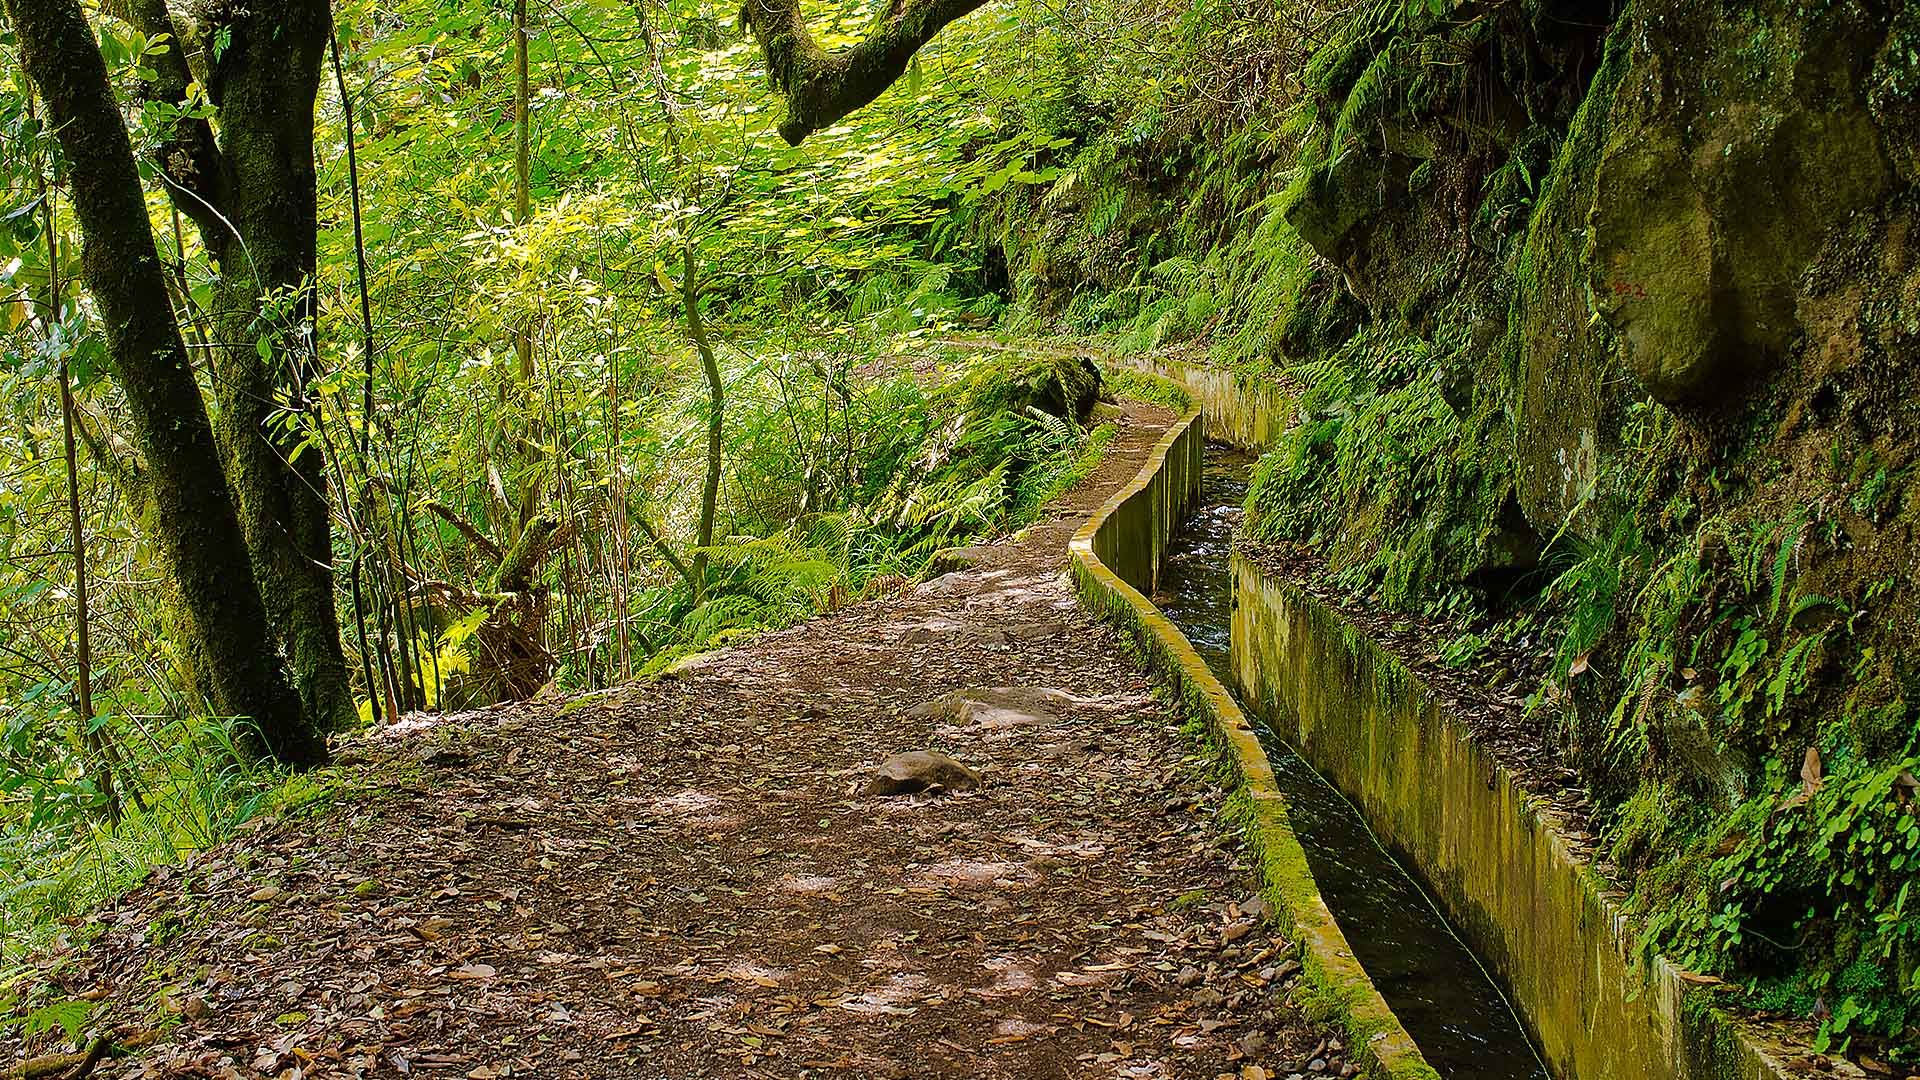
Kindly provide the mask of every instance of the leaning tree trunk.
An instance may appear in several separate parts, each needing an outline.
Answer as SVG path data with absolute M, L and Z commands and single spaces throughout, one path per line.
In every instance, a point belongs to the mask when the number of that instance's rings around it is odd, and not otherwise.
M 325 741 L 304 721 L 299 701 L 288 687 L 274 650 L 260 588 L 248 570 L 245 539 L 221 465 L 220 456 L 170 303 L 129 138 L 112 94 L 104 61 L 77 0 L 6 0 L 27 72 L 45 100 L 68 164 L 74 210 L 84 236 L 83 273 L 96 303 L 145 465 L 156 547 L 179 592 L 182 642 L 197 677 L 220 712 L 252 718 L 267 752 L 300 766 L 325 761 Z
M 324 730 L 348 726 L 355 714 L 335 604 L 331 524 L 322 454 L 299 452 L 308 434 L 300 420 L 319 421 L 306 396 L 314 375 L 317 188 L 313 152 L 314 108 L 332 19 L 326 0 L 292 0 L 276 5 L 205 5 L 198 40 L 225 39 L 224 48 L 204 51 L 201 77 L 218 114 L 218 140 L 203 118 L 183 118 L 155 158 L 177 207 L 194 219 L 219 272 L 213 311 L 216 430 L 270 622 L 309 721 Z M 152 94 L 174 102 L 184 101 L 192 80 L 188 48 L 178 47 L 156 57 Z M 130 0 L 129 19 L 150 35 L 180 36 L 163 0 Z

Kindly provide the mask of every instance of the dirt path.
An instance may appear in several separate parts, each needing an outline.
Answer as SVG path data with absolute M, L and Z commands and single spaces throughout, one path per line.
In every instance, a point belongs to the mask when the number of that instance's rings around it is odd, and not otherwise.
M 368 791 L 343 791 L 308 819 L 276 823 L 152 882 L 106 914 L 100 943 L 62 977 L 70 993 L 99 995 L 131 1026 L 160 1032 L 138 1056 L 104 1064 L 96 1076 L 750 1077 L 1249 1077 L 1343 1074 L 1341 1054 L 1285 1004 L 1295 965 L 1255 918 L 1247 871 L 1208 813 L 1221 796 L 1196 778 L 1191 746 L 1109 631 L 1078 611 L 1063 575 L 1066 539 L 1093 505 L 1132 476 L 1168 418 L 1142 407 L 1130 412 L 1103 468 L 1026 537 L 988 548 L 979 567 L 932 581 L 897 600 L 861 605 L 718 655 L 677 677 L 567 704 L 537 703 L 382 732 L 357 751 Z M 895 750 L 943 749 L 985 773 L 979 792 L 882 798 L 855 793 L 878 761 Z

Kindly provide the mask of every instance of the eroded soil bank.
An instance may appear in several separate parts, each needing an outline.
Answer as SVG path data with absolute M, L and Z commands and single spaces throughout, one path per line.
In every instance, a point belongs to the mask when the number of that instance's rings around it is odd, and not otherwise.
M 101 1076 L 796 1077 L 1257 1077 L 1348 1072 L 1340 1044 L 1287 1005 L 1297 968 L 1260 922 L 1247 869 L 1210 814 L 1221 793 L 1195 778 L 1194 748 L 1111 633 L 1079 610 L 1062 575 L 1067 538 L 1091 507 L 1133 475 L 1169 418 L 1133 407 L 1103 467 L 1029 535 L 980 550 L 977 566 L 719 654 L 673 678 L 571 703 L 549 702 L 406 724 L 353 749 L 331 802 L 161 875 L 74 935 L 98 940 L 52 968 L 61 992 L 98 999 L 136 1052 L 101 1064 Z M 945 750 L 985 774 L 980 792 L 884 799 L 858 793 L 874 765 L 893 750 Z

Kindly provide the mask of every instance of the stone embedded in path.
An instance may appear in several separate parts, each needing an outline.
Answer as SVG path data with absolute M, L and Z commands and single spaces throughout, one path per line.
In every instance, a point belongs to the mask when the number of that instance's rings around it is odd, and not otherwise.
M 1010 687 L 972 688 L 948 694 L 910 709 L 908 715 L 915 718 L 938 720 L 949 726 L 946 730 L 972 729 L 990 732 L 1025 726 L 1041 726 L 1056 722 L 1062 710 L 1077 702 L 1073 696 L 1056 689 L 1026 686 Z
M 930 560 L 923 574 L 923 580 L 929 580 L 950 574 L 978 568 L 991 554 L 992 548 L 986 544 L 967 547 L 948 547 L 936 551 Z
M 928 751 L 912 751 L 893 755 L 881 763 L 866 788 L 867 795 L 886 796 L 910 794 L 937 788 L 952 791 L 973 790 L 981 785 L 981 777 L 976 771 L 945 755 Z
M 986 585 L 1008 576 L 1009 571 L 1003 570 L 977 570 L 955 571 L 931 578 L 914 587 L 913 595 L 923 597 L 950 597 L 978 591 Z
M 1008 634 L 1002 629 L 934 615 L 926 620 L 905 625 L 896 639 L 900 645 L 918 645 L 953 642 L 957 637 L 964 636 L 970 645 L 999 645 L 1008 642 Z

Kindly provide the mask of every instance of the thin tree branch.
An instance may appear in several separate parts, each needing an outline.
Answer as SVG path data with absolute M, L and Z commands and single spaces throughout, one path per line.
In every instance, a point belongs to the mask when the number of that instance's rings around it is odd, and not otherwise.
M 187 114 L 175 118 L 170 136 L 154 151 L 154 160 L 169 182 L 167 186 L 178 208 L 200 226 L 204 235 L 214 235 L 222 226 L 224 209 L 228 204 L 233 179 L 206 117 Z M 146 84 L 144 98 L 185 110 L 190 100 L 190 89 L 197 81 L 187 59 L 187 46 L 164 0 L 125 0 L 110 6 L 115 14 L 151 39 L 165 35 L 170 42 L 164 52 L 148 53 L 145 59 L 157 78 Z
M 497 564 L 504 557 L 500 546 L 463 518 L 452 508 L 439 500 L 429 499 L 421 504 L 422 508 L 450 524 L 475 547 L 479 549 Z
M 675 571 L 686 581 L 691 590 L 694 583 L 693 571 L 676 554 L 667 542 L 651 525 L 644 517 L 636 516 L 633 521 Z

